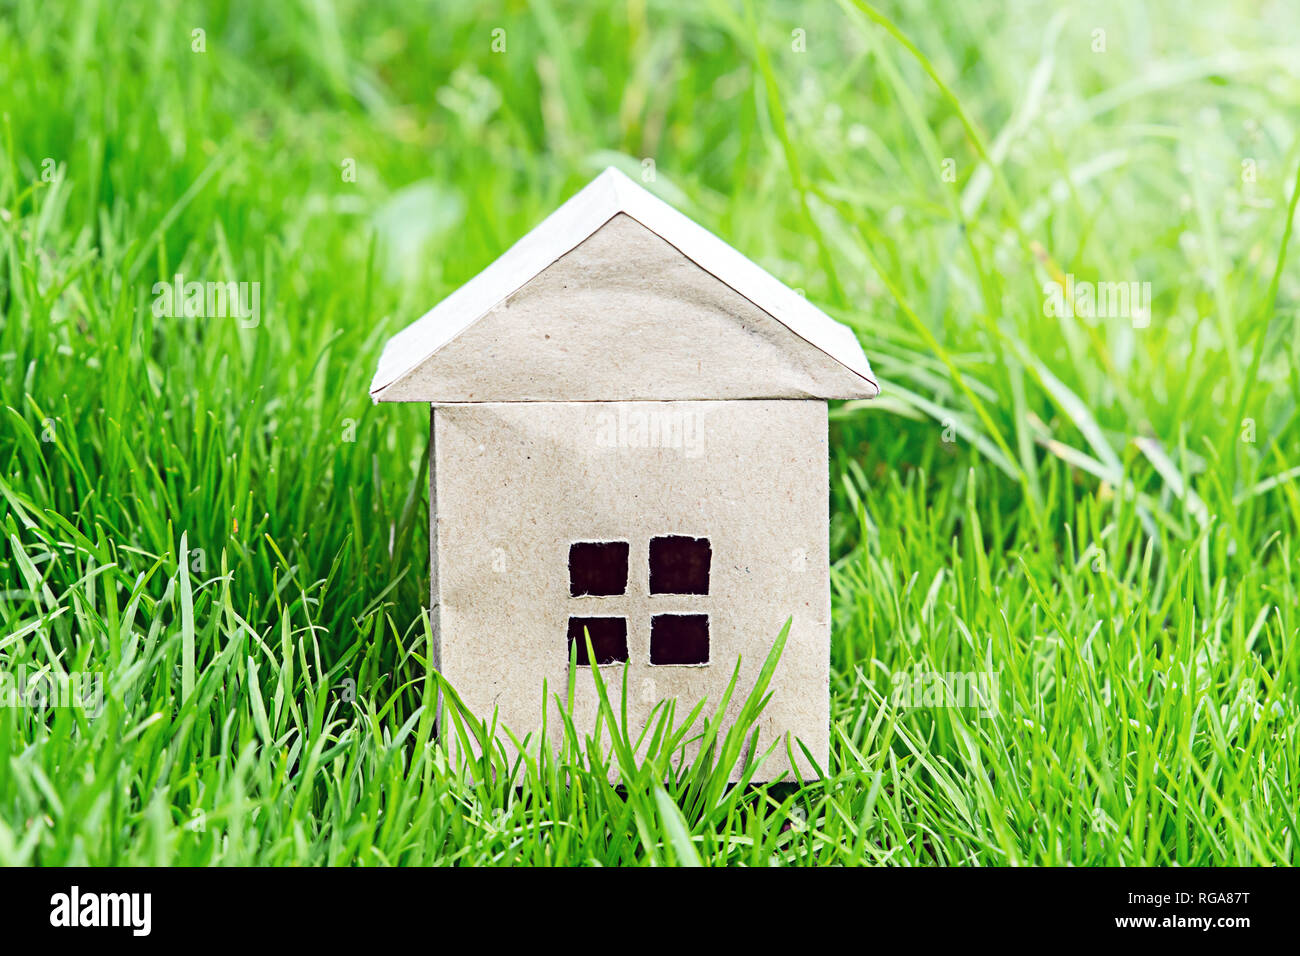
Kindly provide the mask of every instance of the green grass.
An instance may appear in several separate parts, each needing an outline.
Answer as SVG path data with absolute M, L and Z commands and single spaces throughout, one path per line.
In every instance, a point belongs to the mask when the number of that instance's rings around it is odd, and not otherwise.
M 0 708 L 0 864 L 727 864 L 1288 864 L 1300 860 L 1300 572 L 1300 251 L 1287 246 L 1300 166 L 1300 11 L 1292 4 L 1219 4 L 1189 15 L 1181 3 L 1003 4 L 577 3 L 127 3 L 0 0 L 0 672 L 102 674 L 105 710 Z M 612 752 L 589 744 L 597 728 L 568 726 L 560 755 L 520 767 L 454 767 L 430 741 L 436 680 L 427 666 L 426 410 L 369 404 L 366 389 L 384 339 L 480 269 L 609 161 L 639 176 L 646 157 L 655 160 L 655 190 L 857 330 L 885 388 L 881 400 L 832 409 L 833 762 L 816 784 L 727 788 L 727 764 L 746 740 L 682 702 L 640 763 L 629 754 L 641 727 L 618 727 Z M 152 284 L 180 272 L 190 279 L 260 282 L 262 320 L 154 318 Z M 1045 284 L 1069 274 L 1083 282 L 1151 282 L 1151 322 L 1045 315 Z M 918 671 L 996 673 L 992 709 L 904 705 L 891 680 Z M 715 733 L 714 760 L 669 770 L 684 735 Z M 618 725 L 619 686 L 601 719 Z

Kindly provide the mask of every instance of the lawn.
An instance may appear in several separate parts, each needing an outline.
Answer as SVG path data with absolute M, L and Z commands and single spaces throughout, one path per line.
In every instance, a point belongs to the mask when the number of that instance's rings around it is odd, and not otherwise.
M 1012 4 L 673 2 L 71 2 L 0 0 L 0 682 L 1 692 L 69 673 L 99 682 L 100 708 L 0 706 L 0 864 L 1295 864 L 1300 778 L 1300 250 L 1291 231 L 1300 181 L 1300 6 L 1178 3 Z M 384 340 L 485 266 L 603 166 L 618 166 L 855 329 L 882 382 L 880 399 L 831 407 L 832 758 L 823 780 L 727 788 L 745 727 L 719 737 L 714 759 L 673 769 L 669 742 L 640 760 L 575 726 L 555 759 L 510 768 L 455 766 L 431 740 L 436 678 L 428 665 L 427 408 L 371 404 L 366 390 Z M 256 284 L 257 308 L 241 318 L 160 307 L 160 284 L 192 280 Z M 983 707 L 950 698 L 932 675 L 964 675 L 988 691 Z

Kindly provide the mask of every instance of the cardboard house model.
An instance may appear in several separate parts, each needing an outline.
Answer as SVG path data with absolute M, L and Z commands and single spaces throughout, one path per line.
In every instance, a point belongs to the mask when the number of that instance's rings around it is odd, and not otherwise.
M 737 713 L 787 618 L 793 621 L 760 723 L 759 752 L 781 740 L 756 780 L 813 768 L 790 765 L 783 737 L 789 732 L 826 768 L 829 741 L 828 398 L 874 398 L 879 389 L 854 334 L 703 228 L 609 168 L 469 282 L 387 343 L 370 391 L 375 401 L 430 404 L 431 603 L 436 665 L 476 715 L 537 739 L 544 709 L 566 693 L 572 641 L 581 671 L 589 666 L 584 629 L 615 696 L 627 665 L 629 728 L 635 738 L 660 700 L 677 697 L 679 717 L 702 699 L 718 702 L 740 657 L 740 680 L 730 708 Z M 594 682 L 579 675 L 575 703 L 577 726 L 590 733 L 598 707 Z M 553 712 L 546 723 L 558 738 L 560 721 Z

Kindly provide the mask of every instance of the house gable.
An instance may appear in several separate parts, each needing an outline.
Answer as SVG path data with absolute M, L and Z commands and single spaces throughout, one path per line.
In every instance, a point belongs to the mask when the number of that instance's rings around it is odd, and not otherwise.
M 775 398 L 870 398 L 879 392 L 864 354 L 849 328 L 836 323 L 720 240 L 611 169 L 605 172 L 488 268 L 388 343 L 371 390 L 376 401 L 458 402 L 672 400 Z
M 873 386 L 689 260 L 680 251 L 627 215 L 621 213 L 406 374 L 386 392 L 383 399 L 441 402 L 690 400 L 772 398 L 871 397 Z

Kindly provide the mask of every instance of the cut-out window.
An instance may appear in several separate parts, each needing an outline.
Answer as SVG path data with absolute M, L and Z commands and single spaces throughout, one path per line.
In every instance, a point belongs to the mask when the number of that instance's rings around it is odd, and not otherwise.
M 649 549 L 649 581 L 651 594 L 708 594 L 711 557 L 711 547 L 708 539 L 683 536 L 662 536 L 651 539 Z
M 707 664 L 709 660 L 709 629 L 708 616 L 704 614 L 662 614 L 652 617 L 650 651 L 651 665 Z
M 650 595 L 709 595 L 712 552 L 709 538 L 678 535 L 663 535 L 650 538 L 648 559 Z M 630 546 L 628 541 L 591 541 L 571 543 L 568 558 L 570 595 L 575 598 L 625 595 L 628 591 Z M 708 665 L 710 658 L 708 614 L 664 613 L 651 616 L 649 664 L 654 665 Z M 629 661 L 627 618 L 619 616 L 572 616 L 568 618 L 567 648 L 579 666 L 616 664 Z M 582 610 L 615 609 L 603 602 L 586 604 Z M 590 638 L 593 655 L 588 655 L 586 639 Z M 681 606 L 679 602 L 665 602 L 668 607 Z M 638 647 L 638 658 L 645 651 Z
M 570 617 L 568 621 L 568 644 L 571 649 L 576 643 L 576 661 L 577 665 L 590 666 L 585 637 L 589 635 L 597 665 L 603 665 L 628 661 L 628 656 L 626 619 L 619 617 Z
M 569 553 L 570 596 L 601 596 L 625 594 L 628 576 L 629 543 L 614 541 L 610 542 L 576 542 L 571 545 Z

